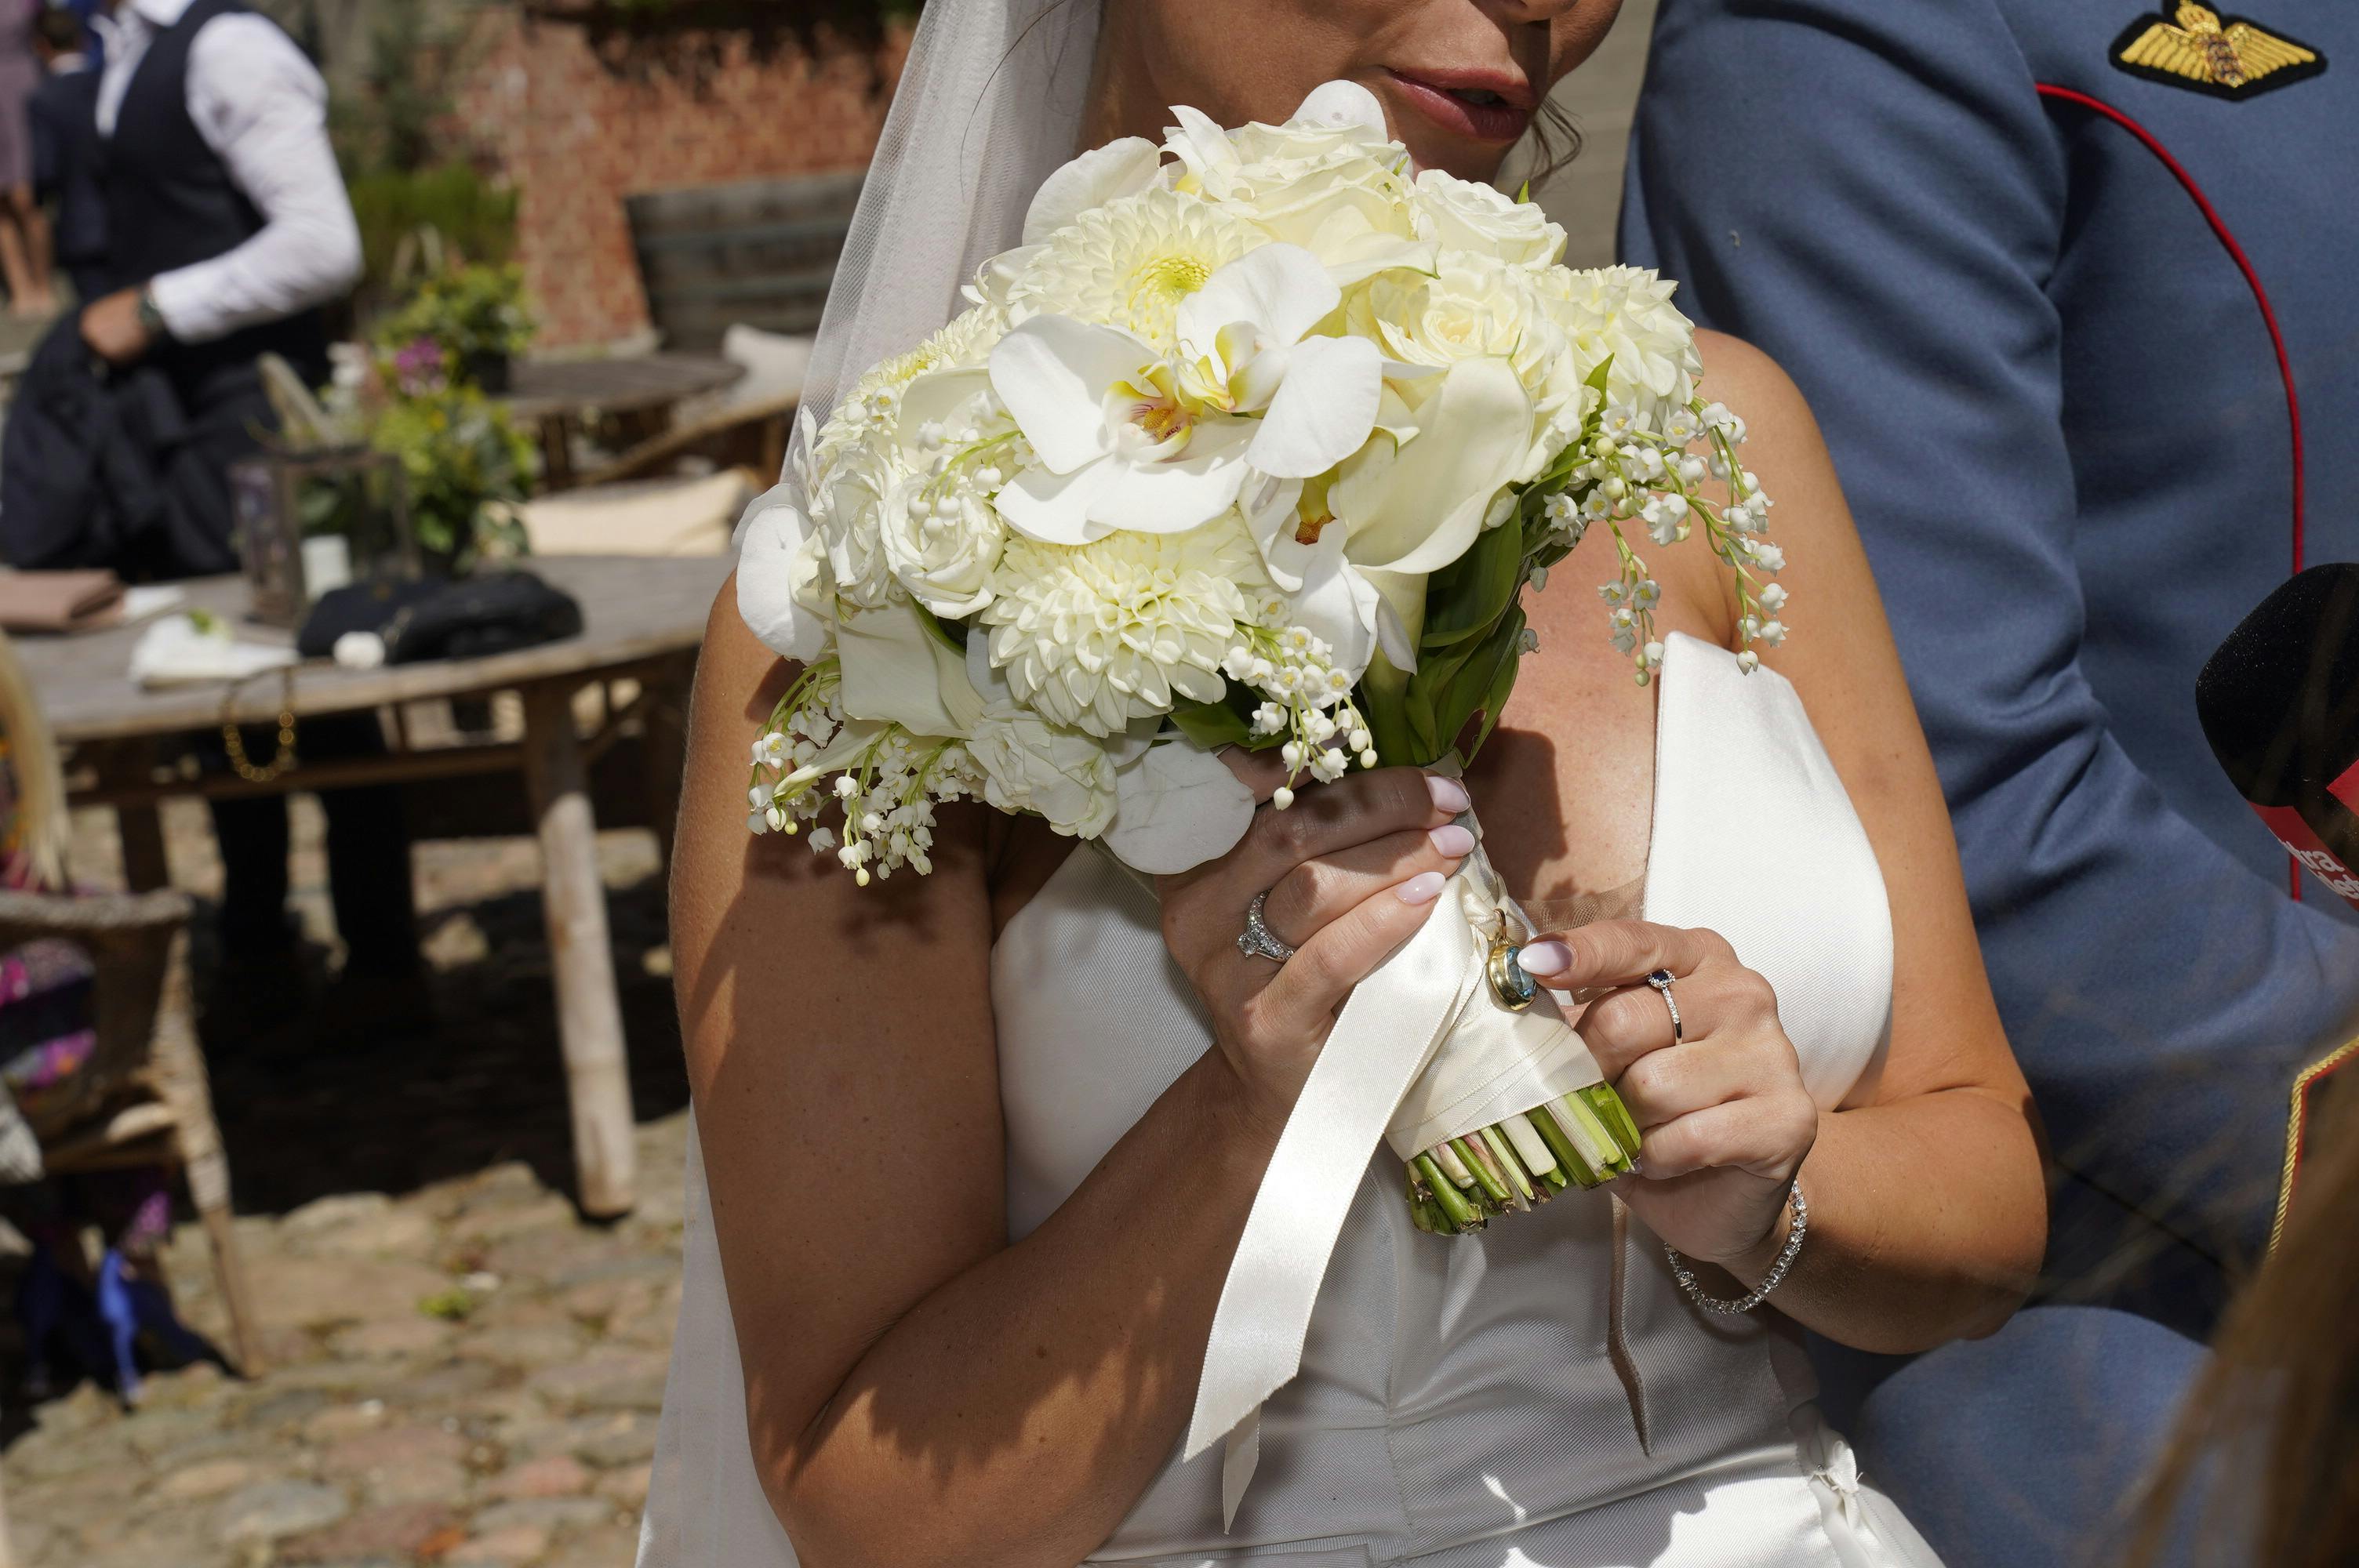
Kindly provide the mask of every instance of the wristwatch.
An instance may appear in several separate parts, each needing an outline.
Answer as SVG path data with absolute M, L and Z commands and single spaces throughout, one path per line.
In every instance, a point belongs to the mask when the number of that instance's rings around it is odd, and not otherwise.
M 160 343 L 171 341 L 171 333 L 153 297 L 151 287 L 142 286 L 136 297 L 136 314 L 139 325 L 151 342 Z

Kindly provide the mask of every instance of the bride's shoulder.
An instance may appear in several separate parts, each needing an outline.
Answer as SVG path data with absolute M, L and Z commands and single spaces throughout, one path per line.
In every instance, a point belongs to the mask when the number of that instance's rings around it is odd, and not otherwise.
M 1803 392 L 1770 355 L 1745 340 L 1700 329 L 1694 336 L 1702 368 L 1698 392 L 1708 401 L 1724 404 L 1744 421 L 1745 438 L 1736 455 L 1771 503 L 1766 533 L 1788 562 L 1777 578 L 1796 597 L 1844 600 L 1875 594 L 1861 545 L 1827 446 Z M 1772 653 L 1769 663 L 1786 663 Z

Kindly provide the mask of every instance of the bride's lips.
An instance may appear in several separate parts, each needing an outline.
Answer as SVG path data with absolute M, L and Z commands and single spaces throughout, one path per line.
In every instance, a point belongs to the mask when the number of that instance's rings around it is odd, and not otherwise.
M 1537 95 L 1521 77 L 1494 71 L 1436 70 L 1386 71 L 1409 104 L 1447 131 L 1472 140 L 1506 144 L 1518 139 L 1529 126 L 1537 105 Z

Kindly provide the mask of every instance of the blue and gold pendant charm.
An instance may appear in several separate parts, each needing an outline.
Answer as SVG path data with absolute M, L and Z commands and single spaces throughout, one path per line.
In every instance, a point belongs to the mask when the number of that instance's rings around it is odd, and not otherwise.
M 2115 40 L 2111 58 L 2115 67 L 2130 74 L 2235 102 L 2318 75 L 2327 65 L 2317 50 L 2241 18 L 2228 19 L 2202 5 L 2188 2 L 2167 13 L 2173 19 L 2136 21 Z
M 1495 1000 L 1508 1011 L 1519 1013 L 1528 1011 L 1537 1000 L 1540 987 L 1521 966 L 1516 954 L 1527 937 L 1502 912 L 1490 936 L 1486 965 L 1487 979 Z

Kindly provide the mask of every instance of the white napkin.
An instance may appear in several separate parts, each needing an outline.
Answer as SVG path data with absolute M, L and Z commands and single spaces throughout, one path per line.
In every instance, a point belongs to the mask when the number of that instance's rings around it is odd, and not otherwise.
M 128 673 L 136 685 L 150 687 L 241 680 L 297 664 L 298 656 L 292 648 L 237 642 L 228 623 L 210 615 L 201 622 L 195 615 L 178 614 L 157 621 L 141 636 L 132 653 Z

